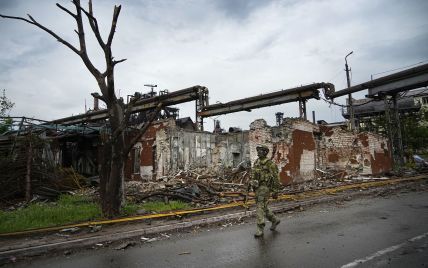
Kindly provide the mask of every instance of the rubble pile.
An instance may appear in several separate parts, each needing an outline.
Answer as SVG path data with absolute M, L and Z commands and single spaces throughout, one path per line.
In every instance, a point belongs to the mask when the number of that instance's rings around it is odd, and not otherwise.
M 239 168 L 234 170 L 230 169 L 220 174 L 209 173 L 201 171 L 191 170 L 183 170 L 178 172 L 172 176 L 165 176 L 149 182 L 135 181 L 129 181 L 125 183 L 126 196 L 135 202 L 140 202 L 151 199 L 166 200 L 173 199 L 177 199 L 192 203 L 196 206 L 203 206 L 221 203 L 226 203 L 242 201 L 255 195 L 247 192 L 251 171 L 247 168 Z M 317 169 L 317 175 L 315 179 L 311 180 L 284 186 L 281 192 L 283 194 L 288 194 L 330 188 L 355 183 L 353 182 L 362 180 L 369 181 L 383 178 L 376 178 L 360 176 L 345 170 L 334 170 L 332 169 L 325 171 Z
M 234 170 L 228 170 L 219 175 L 194 170 L 178 171 L 175 175 L 162 177 L 152 182 L 130 181 L 125 183 L 126 195 L 135 201 L 138 202 L 151 198 L 178 199 L 188 202 L 193 202 L 196 206 L 203 205 L 208 205 L 216 203 L 226 203 L 232 201 L 243 200 L 247 192 L 247 187 L 250 176 L 248 170 L 236 169 Z
M 288 187 L 284 187 L 283 193 L 298 193 L 307 191 L 311 191 L 323 189 L 328 188 L 332 188 L 344 185 L 351 184 L 355 182 L 354 178 L 338 179 L 332 178 L 318 177 L 315 179 L 296 184 L 293 184 Z M 358 177 L 361 178 L 359 179 L 364 178 L 368 180 L 372 180 L 372 178 L 368 177 Z

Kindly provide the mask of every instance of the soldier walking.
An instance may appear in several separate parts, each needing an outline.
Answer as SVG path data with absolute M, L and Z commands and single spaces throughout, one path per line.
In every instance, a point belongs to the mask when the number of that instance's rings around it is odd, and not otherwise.
M 268 146 L 260 145 L 256 147 L 258 157 L 253 166 L 250 187 L 256 192 L 256 205 L 257 227 L 257 232 L 253 235 L 257 238 L 263 236 L 265 224 L 265 217 L 272 223 L 270 230 L 274 231 L 280 222 L 280 221 L 272 212 L 268 207 L 268 202 L 271 192 L 274 199 L 278 198 L 278 193 L 280 185 L 278 169 L 275 163 L 266 157 L 269 151 Z

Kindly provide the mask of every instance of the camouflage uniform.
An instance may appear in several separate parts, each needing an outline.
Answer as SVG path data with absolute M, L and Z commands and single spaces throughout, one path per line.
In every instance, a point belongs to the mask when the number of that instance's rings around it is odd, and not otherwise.
M 266 146 L 258 146 L 257 149 L 259 157 L 255 162 L 252 171 L 252 179 L 250 183 L 251 187 L 255 190 L 256 196 L 256 205 L 257 227 L 256 237 L 262 236 L 265 224 L 265 216 L 272 224 L 271 230 L 275 230 L 280 221 L 270 210 L 268 207 L 268 201 L 271 193 L 276 196 L 280 188 L 279 173 L 276 164 L 271 160 L 265 157 L 269 151 Z

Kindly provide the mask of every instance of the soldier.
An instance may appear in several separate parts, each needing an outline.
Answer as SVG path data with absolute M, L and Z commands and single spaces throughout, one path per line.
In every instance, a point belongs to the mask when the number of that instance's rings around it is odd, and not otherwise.
M 263 236 L 265 223 L 265 216 L 272 224 L 270 230 L 274 231 L 280 222 L 280 221 L 269 209 L 267 205 L 271 192 L 274 199 L 278 198 L 278 193 L 280 186 L 278 169 L 275 163 L 266 157 L 269 151 L 268 147 L 263 145 L 256 146 L 257 153 L 259 158 L 255 162 L 252 171 L 252 176 L 249 187 L 254 189 L 256 194 L 256 205 L 257 227 L 257 232 L 253 235 L 257 238 Z

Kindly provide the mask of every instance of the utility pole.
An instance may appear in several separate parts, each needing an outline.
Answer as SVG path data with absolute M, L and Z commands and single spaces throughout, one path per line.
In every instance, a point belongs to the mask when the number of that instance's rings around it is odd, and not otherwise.
M 350 120 L 350 129 L 353 130 L 355 129 L 354 110 L 353 109 L 352 99 L 352 95 L 350 92 L 348 95 L 348 100 Z M 345 68 L 347 80 L 347 86 L 349 89 L 351 85 L 350 82 L 350 74 L 349 76 L 350 69 L 347 62 L 347 57 L 354 53 L 353 52 L 352 50 L 350 53 L 345 56 Z

